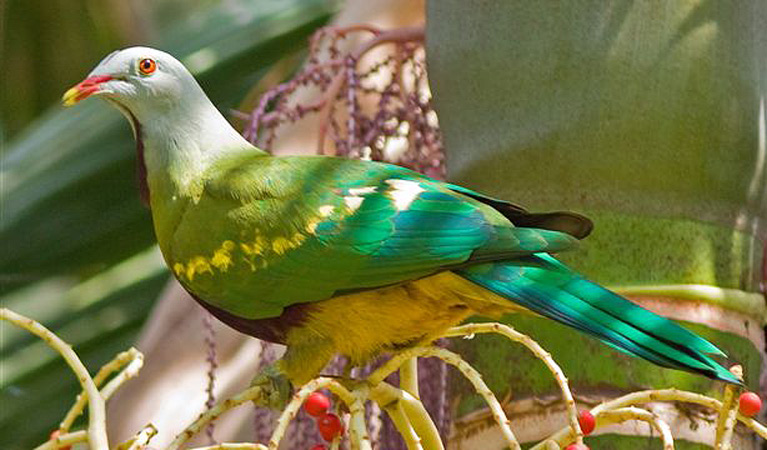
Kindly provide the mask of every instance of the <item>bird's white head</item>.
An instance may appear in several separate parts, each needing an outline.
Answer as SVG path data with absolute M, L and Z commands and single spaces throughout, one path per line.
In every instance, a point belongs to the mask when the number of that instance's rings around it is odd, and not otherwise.
M 131 112 L 141 123 L 152 119 L 157 115 L 166 115 L 179 108 L 194 108 L 207 99 L 194 78 L 182 63 L 167 53 L 156 49 L 145 47 L 132 47 L 111 53 L 102 60 L 83 81 L 67 91 L 63 97 L 64 105 L 71 106 L 91 96 L 101 96 L 117 106 L 124 112 Z
M 146 168 L 149 173 L 169 173 L 177 184 L 187 184 L 215 159 L 233 151 L 260 151 L 251 146 L 226 120 L 209 100 L 195 79 L 182 63 L 168 53 L 148 47 L 131 47 L 111 53 L 102 60 L 83 81 L 70 89 L 63 96 L 63 104 L 70 107 L 89 97 L 101 97 L 116 107 L 129 119 L 137 139 L 140 165 L 146 160 Z

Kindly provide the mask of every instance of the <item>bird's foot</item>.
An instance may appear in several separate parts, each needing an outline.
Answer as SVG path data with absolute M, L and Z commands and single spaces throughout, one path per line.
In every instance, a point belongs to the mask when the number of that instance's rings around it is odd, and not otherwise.
M 252 401 L 257 406 L 270 408 L 276 410 L 283 410 L 287 405 L 292 395 L 293 387 L 287 376 L 282 372 L 276 363 L 265 366 L 250 382 L 251 387 L 256 386 L 261 386 L 263 394 Z

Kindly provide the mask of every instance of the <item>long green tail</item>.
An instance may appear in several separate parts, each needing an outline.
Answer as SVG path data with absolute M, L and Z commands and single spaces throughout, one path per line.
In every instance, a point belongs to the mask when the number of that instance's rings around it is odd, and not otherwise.
M 655 314 L 600 286 L 583 278 L 546 253 L 538 253 L 527 257 L 513 260 L 482 264 L 455 271 L 460 275 L 498 294 L 535 312 L 597 337 L 605 343 L 631 355 L 643 358 L 661 366 L 699 373 L 712 378 L 735 384 L 743 384 L 727 370 L 706 354 L 725 356 L 723 352 L 709 342 L 669 320 Z

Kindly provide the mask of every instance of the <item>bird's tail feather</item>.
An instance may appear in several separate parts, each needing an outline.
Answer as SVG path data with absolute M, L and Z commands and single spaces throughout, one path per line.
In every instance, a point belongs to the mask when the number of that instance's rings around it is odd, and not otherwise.
M 671 321 L 655 314 L 598 285 L 583 278 L 546 253 L 539 253 L 527 257 L 510 261 L 501 261 L 473 266 L 456 271 L 462 276 L 535 312 L 594 336 L 611 346 L 626 353 L 643 358 L 661 366 L 698 373 L 730 383 L 742 384 L 735 376 L 707 355 L 725 356 L 722 352 L 711 343 Z

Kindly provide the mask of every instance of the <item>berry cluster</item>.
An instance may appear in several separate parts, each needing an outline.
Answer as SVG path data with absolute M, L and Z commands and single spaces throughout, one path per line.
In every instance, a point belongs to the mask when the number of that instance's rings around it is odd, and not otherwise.
M 316 419 L 318 428 L 320 435 L 329 443 L 344 432 L 344 427 L 339 417 L 335 414 L 328 412 L 331 405 L 329 398 L 325 395 L 319 392 L 314 392 L 308 397 L 304 403 L 304 409 L 308 414 Z M 328 448 L 323 444 L 317 444 L 310 449 L 313 450 L 325 450 Z
M 250 141 L 266 150 L 270 150 L 282 124 L 294 123 L 311 114 L 319 115 L 317 153 L 393 162 L 438 178 L 444 177 L 444 162 L 443 145 L 436 114 L 432 103 L 426 75 L 423 28 L 404 28 L 385 31 L 365 25 L 346 28 L 326 27 L 317 31 L 310 41 L 308 62 L 292 79 L 269 90 L 262 97 L 257 107 L 248 115 L 241 115 L 247 122 L 243 134 Z M 343 41 L 352 35 L 356 36 L 361 33 L 371 36 L 350 50 L 344 50 Z M 295 93 L 305 91 L 322 93 L 321 97 L 309 103 L 298 101 Z M 384 45 L 390 48 L 384 57 L 370 50 Z M 326 140 L 332 143 L 334 149 L 325 150 Z
M 337 415 L 329 412 L 331 404 L 327 396 L 319 392 L 315 392 L 308 397 L 304 404 L 305 411 L 317 420 L 318 429 L 322 437 L 329 442 L 342 434 L 344 430 L 343 424 Z M 739 409 L 741 414 L 748 417 L 756 415 L 761 410 L 762 404 L 761 398 L 753 392 L 744 392 L 739 399 Z M 587 410 L 581 410 L 578 415 L 578 422 L 584 435 L 589 435 L 595 430 L 596 420 L 592 413 Z M 589 450 L 588 445 L 575 443 L 567 446 L 565 450 Z M 327 446 L 323 444 L 316 444 L 310 450 L 327 450 Z

